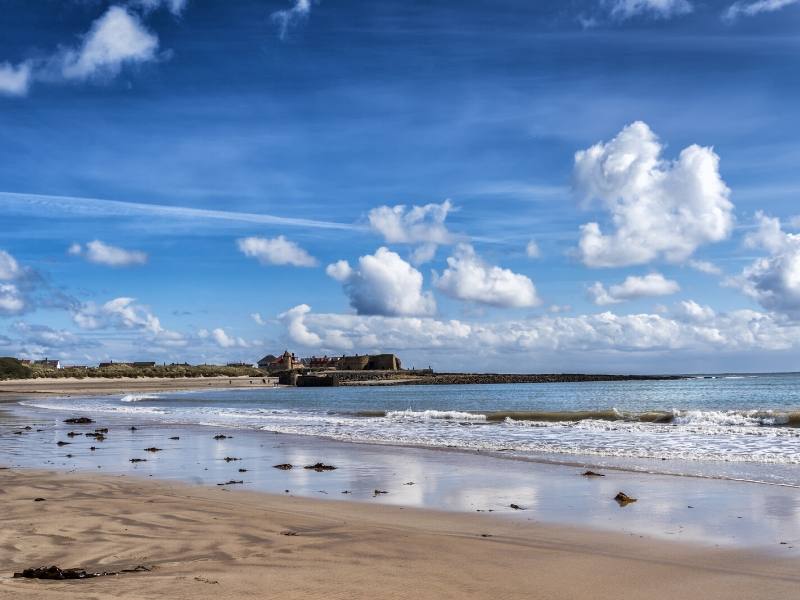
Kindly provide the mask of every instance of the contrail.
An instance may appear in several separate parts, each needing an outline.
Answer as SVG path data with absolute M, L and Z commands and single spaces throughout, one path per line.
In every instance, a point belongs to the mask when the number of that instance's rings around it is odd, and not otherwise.
M 46 215 L 54 210 L 63 213 L 92 217 L 105 216 L 133 217 L 140 216 L 154 216 L 189 219 L 217 220 L 308 228 L 344 230 L 363 230 L 363 226 L 352 224 L 300 218 L 282 217 L 265 214 L 203 209 L 166 205 L 76 197 L 7 192 L 0 192 L 0 212 L 16 209 L 20 212 L 29 213 L 33 210 L 38 214 Z

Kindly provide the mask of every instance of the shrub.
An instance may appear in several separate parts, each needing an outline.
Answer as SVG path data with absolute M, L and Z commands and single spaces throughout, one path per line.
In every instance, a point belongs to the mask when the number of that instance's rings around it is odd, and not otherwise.
M 26 379 L 32 377 L 32 372 L 30 368 L 24 365 L 17 359 L 9 357 L 0 357 L 0 380 L 7 379 Z

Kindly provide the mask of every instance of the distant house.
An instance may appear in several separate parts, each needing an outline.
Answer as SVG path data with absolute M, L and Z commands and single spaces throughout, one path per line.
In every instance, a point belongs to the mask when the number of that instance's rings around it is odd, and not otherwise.
M 103 362 L 99 363 L 99 368 L 120 367 L 129 367 L 133 366 L 133 363 L 125 362 L 116 362 L 111 361 L 107 362 Z
M 41 360 L 35 360 L 31 363 L 35 366 L 39 366 L 45 369 L 61 369 L 61 365 L 59 360 L 54 360 L 46 358 Z
M 271 364 L 277 360 L 276 356 L 268 354 L 257 362 L 258 367 L 262 369 L 267 369 L 269 366 Z
M 290 371 L 303 368 L 303 363 L 291 353 L 287 350 L 279 357 L 275 357 L 271 355 L 266 356 L 258 362 L 259 368 L 265 368 L 271 373 L 285 371 Z
M 136 362 L 133 362 L 132 365 L 135 368 L 151 368 L 156 366 L 156 363 L 153 361 L 140 361 Z
M 325 356 L 321 357 L 311 356 L 313 357 L 301 359 L 304 365 L 311 369 L 326 369 L 335 368 L 338 362 L 338 357 L 331 357 Z
M 31 366 L 32 364 L 32 360 L 30 359 L 19 359 L 20 364 L 24 365 L 25 366 Z

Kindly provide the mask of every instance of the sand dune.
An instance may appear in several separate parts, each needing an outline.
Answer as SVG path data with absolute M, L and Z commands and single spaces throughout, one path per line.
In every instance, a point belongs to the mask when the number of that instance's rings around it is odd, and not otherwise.
M 0 470 L 0 504 L 3 508 L 0 535 L 0 598 L 231 598 L 432 598 L 524 598 L 528 599 L 681 598 L 796 598 L 800 577 L 793 562 L 771 557 L 647 540 L 629 536 L 511 521 L 495 516 L 430 512 L 387 506 L 305 499 L 119 477 L 27 471 Z M 50 565 L 111 570 L 146 565 L 154 571 L 81 581 L 47 582 L 11 578 L 11 573 L 29 566 Z

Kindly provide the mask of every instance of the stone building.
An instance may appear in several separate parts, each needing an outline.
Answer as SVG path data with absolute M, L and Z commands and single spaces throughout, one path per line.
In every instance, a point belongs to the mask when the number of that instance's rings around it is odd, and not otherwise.
M 266 368 L 270 373 L 274 373 L 284 371 L 290 371 L 303 368 L 303 363 L 287 350 L 279 357 L 273 357 L 270 355 L 266 356 L 258 361 L 259 368 Z

